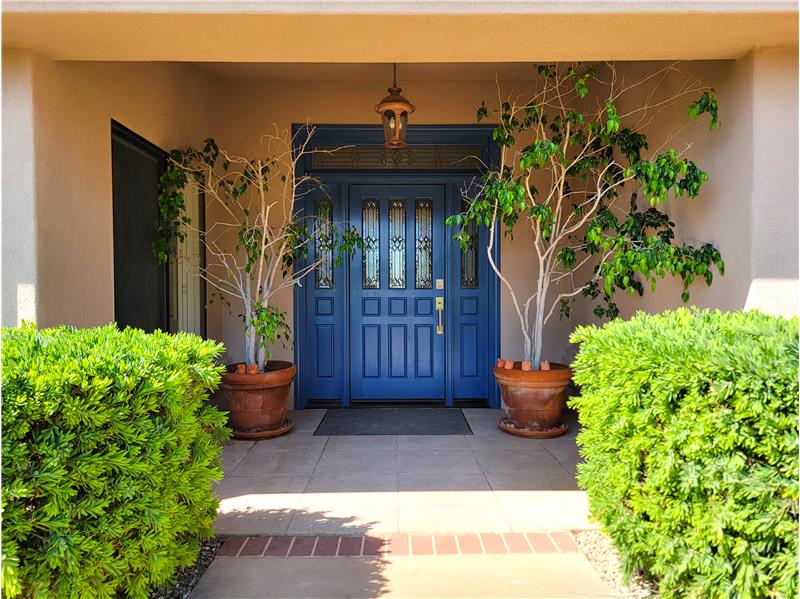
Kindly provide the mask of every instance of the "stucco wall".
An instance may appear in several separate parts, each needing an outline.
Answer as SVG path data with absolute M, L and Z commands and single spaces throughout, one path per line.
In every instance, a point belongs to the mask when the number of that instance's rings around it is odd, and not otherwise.
M 797 175 L 798 157 L 798 59 L 797 48 L 791 49 L 761 49 L 747 57 L 745 64 L 752 74 L 752 116 L 753 146 L 752 225 L 751 230 L 752 252 L 751 277 L 798 278 L 798 179 Z
M 216 110 L 210 78 L 197 69 L 186 65 L 150 63 L 74 63 L 54 62 L 35 56 L 27 64 L 35 91 L 33 102 L 33 160 L 28 157 L 19 161 L 23 169 L 35 164 L 35 201 L 38 236 L 26 235 L 29 240 L 37 239 L 38 267 L 38 323 L 41 327 L 62 324 L 89 326 L 108 322 L 114 319 L 112 196 L 110 125 L 113 118 L 164 149 L 197 142 L 214 129 Z M 16 122 L 18 111 L 24 116 L 25 105 L 6 108 L 4 103 L 4 120 Z M 4 252 L 3 267 L 10 276 L 21 267 Z M 20 189 L 19 205 L 32 206 L 31 189 Z M 16 93 L 17 83 L 4 78 L 4 92 Z M 15 226 L 3 219 L 4 245 L 7 231 L 14 235 Z M 6 174 L 15 160 L 4 165 L 4 193 L 6 189 Z M 4 62 L 15 53 L 4 51 Z
M 710 175 L 698 198 L 669 201 L 664 207 L 676 224 L 678 240 L 695 245 L 710 242 L 719 248 L 726 265 L 725 276 L 716 276 L 711 287 L 697 279 L 690 288 L 690 305 L 728 310 L 744 309 L 752 281 L 761 277 L 796 279 L 798 275 L 797 100 L 797 51 L 763 49 L 752 52 L 738 61 L 721 61 L 682 64 L 681 68 L 695 73 L 707 84 L 715 88 L 720 104 L 720 129 L 708 132 L 706 116 L 688 127 L 685 105 L 681 104 L 661 113 L 657 121 L 644 129 L 652 143 L 673 136 L 671 146 L 682 150 Z M 629 317 L 638 309 L 654 312 L 684 305 L 680 298 L 682 283 L 678 278 L 659 281 L 656 292 L 647 291 L 643 298 L 618 295 L 618 303 L 623 317 Z M 595 323 L 589 302 L 580 302 L 576 316 L 577 323 Z M 628 66 L 628 75 L 632 77 L 653 69 L 653 62 Z M 667 80 L 665 89 L 674 89 L 682 78 L 676 76 Z M 620 108 L 623 113 L 628 106 L 622 102 Z
M 6 312 L 14 281 L 38 280 L 39 324 L 95 325 L 113 320 L 113 251 L 112 238 L 110 120 L 114 118 L 163 148 L 199 142 L 211 134 L 232 151 L 250 154 L 257 150 L 259 136 L 275 123 L 283 128 L 308 119 L 318 123 L 376 123 L 372 107 L 385 91 L 386 80 L 219 80 L 196 66 L 166 63 L 87 63 L 53 62 L 21 52 L 4 52 L 4 122 L 13 120 L 11 132 L 7 128 L 2 152 L 21 167 L 12 173 L 5 162 L 3 177 L 4 196 L 19 198 L 17 216 L 6 219 L 7 201 L 3 207 L 3 250 L 19 230 L 24 242 L 38 226 L 38 245 L 22 252 L 23 259 L 12 263 L 3 252 L 3 323 L 17 324 Z M 672 143 L 696 140 L 690 152 L 711 177 L 700 198 L 671 203 L 668 208 L 684 239 L 696 243 L 711 241 L 720 247 L 729 271 L 710 288 L 699 282 L 692 287 L 692 303 L 729 309 L 742 308 L 752 278 L 797 276 L 797 50 L 760 50 L 737 61 L 716 61 L 689 65 L 717 90 L 721 105 L 722 129 L 709 133 L 702 124 L 683 131 Z M 493 80 L 401 80 L 405 93 L 417 106 L 412 123 L 474 123 L 475 109 L 482 99 L 493 100 L 496 92 Z M 535 269 L 524 230 L 502 242 L 503 269 L 523 293 L 533 286 Z M 572 320 L 554 320 L 545 333 L 545 356 L 559 361 L 569 358 L 568 334 L 575 324 L 594 321 L 589 303 L 578 304 Z M 216 303 L 209 308 L 209 335 L 224 340 L 232 359 L 241 358 L 240 321 Z M 664 280 L 655 293 L 635 302 L 619 298 L 624 316 L 636 309 L 657 310 L 680 305 L 680 284 Z M 521 336 L 506 292 L 502 291 L 502 354 L 517 357 L 521 352 Z M 654 140 L 686 122 L 685 107 L 676 107 L 648 131 Z M 632 75 L 653 65 L 628 63 L 623 68 Z M 284 292 L 279 303 L 291 315 L 291 291 Z M 523 91 L 525 81 L 504 81 L 505 89 Z M 292 350 L 276 348 L 275 357 L 290 356 Z M 211 207 L 206 219 L 211 223 L 217 214 Z M 24 126 L 35 121 L 33 136 Z M 38 253 L 38 268 L 29 260 Z
M 37 271 L 36 218 L 33 128 L 34 108 L 33 56 L 29 51 L 13 51 L 3 52 L 2 69 L 2 123 L 3 127 L 2 144 L 3 169 L 2 174 L 2 221 L 3 225 L 2 238 L 2 325 L 7 326 L 16 326 L 24 320 L 36 321 Z
M 720 128 L 709 132 L 707 115 L 690 124 L 686 111 L 687 101 L 662 112 L 652 125 L 645 128 L 652 151 L 673 135 L 670 145 L 694 161 L 710 175 L 698 198 L 671 199 L 660 207 L 668 213 L 676 226 L 677 240 L 697 246 L 709 242 L 719 248 L 726 263 L 725 277 L 716 276 L 712 287 L 697 279 L 690 289 L 690 303 L 702 306 L 711 306 L 732 310 L 743 307 L 750 278 L 750 240 L 749 221 L 752 180 L 752 105 L 751 100 L 752 76 L 747 60 L 685 65 L 681 68 L 695 72 L 706 84 L 715 88 L 720 105 Z M 658 311 L 683 305 L 681 299 L 682 283 L 680 279 L 668 278 L 658 282 L 655 293 L 647 287 L 644 297 L 629 297 L 623 293 L 616 296 L 622 317 L 627 317 L 637 310 Z M 591 312 L 594 303 L 580 302 L 578 311 L 580 323 L 597 323 Z M 633 94 L 620 103 L 620 111 L 624 113 L 638 105 L 643 99 L 640 94 Z M 684 79 L 683 74 L 671 77 L 662 85 L 663 93 L 669 95 Z M 630 67 L 629 75 L 632 79 L 654 69 L 656 65 L 645 63 Z

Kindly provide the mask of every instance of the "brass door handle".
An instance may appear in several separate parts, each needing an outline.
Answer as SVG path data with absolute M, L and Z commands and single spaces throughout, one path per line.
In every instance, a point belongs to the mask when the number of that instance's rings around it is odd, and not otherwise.
M 444 304 L 444 297 L 435 297 L 435 307 L 438 313 L 438 324 L 436 328 L 436 334 L 443 334 L 444 330 L 443 316 Z

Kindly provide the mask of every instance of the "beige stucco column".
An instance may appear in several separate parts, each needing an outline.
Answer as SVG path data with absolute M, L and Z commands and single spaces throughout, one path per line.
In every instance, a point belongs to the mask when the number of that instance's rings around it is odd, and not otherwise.
M 797 176 L 798 154 L 798 60 L 796 48 L 756 49 L 746 59 L 752 69 L 752 187 L 750 228 L 751 240 L 750 283 L 746 306 L 784 315 L 798 314 L 798 180 Z
M 798 154 L 798 68 L 797 47 L 776 49 L 756 49 L 750 58 L 753 70 L 752 91 L 753 168 L 751 233 L 752 237 L 752 252 L 751 273 L 753 277 L 798 278 L 798 181 L 797 176 Z
M 35 189 L 34 144 L 34 56 L 28 51 L 4 49 L 2 59 L 2 159 L 3 163 L 2 176 L 2 326 L 16 326 L 24 320 L 35 322 L 37 317 L 37 239 Z

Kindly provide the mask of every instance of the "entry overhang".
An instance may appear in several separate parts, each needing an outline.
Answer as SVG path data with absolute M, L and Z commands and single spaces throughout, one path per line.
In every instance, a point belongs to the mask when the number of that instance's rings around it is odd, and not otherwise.
M 527 2 L 425 2 L 402 0 L 362 2 L 291 2 L 287 0 L 252 2 L 85 2 L 9 0 L 3 4 L 3 46 L 30 48 L 56 60 L 359 63 L 418 62 L 524 62 L 572 60 L 662 60 L 737 59 L 756 47 L 798 45 L 797 5 L 793 2 L 677 2 L 673 1 Z M 397 31 L 397 19 L 402 19 L 402 40 L 387 44 L 386 31 Z

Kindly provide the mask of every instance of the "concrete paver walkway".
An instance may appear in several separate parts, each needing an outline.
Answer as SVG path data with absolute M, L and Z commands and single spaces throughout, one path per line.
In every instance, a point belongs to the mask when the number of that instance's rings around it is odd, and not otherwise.
M 583 556 L 575 552 L 522 555 L 461 555 L 413 556 L 289 558 L 262 558 L 256 557 L 218 558 L 211 565 L 191 595 L 192 599 L 296 598 L 301 599 L 369 598 L 376 597 L 435 598 L 468 597 L 487 599 L 513 597 L 539 598 L 598 597 L 614 597 L 613 593 L 602 582 Z
M 567 415 L 571 431 L 558 439 L 536 440 L 512 437 L 496 429 L 500 410 L 464 409 L 465 415 L 475 435 L 313 437 L 325 410 L 307 410 L 289 415 L 297 424 L 292 434 L 257 443 L 232 440 L 223 451 L 224 479 L 215 487 L 221 502 L 214 530 L 229 539 L 194 591 L 192 597 L 599 597 L 613 596 L 575 546 L 568 531 L 592 528 L 585 493 L 577 489 L 574 476 L 579 457 L 575 442 L 577 425 L 573 414 Z
M 318 437 L 312 436 L 325 410 L 308 410 L 291 414 L 297 429 L 286 436 L 259 442 L 231 441 L 223 452 L 225 479 L 215 488 L 222 502 L 214 529 L 221 535 L 341 534 L 344 528 L 352 534 L 414 532 L 494 532 L 590 529 L 585 492 L 579 491 L 574 478 L 579 457 L 574 439 L 577 427 L 571 414 L 572 431 L 563 437 L 543 441 L 513 437 L 497 429 L 500 410 L 463 410 L 475 435 L 433 436 L 364 436 Z

